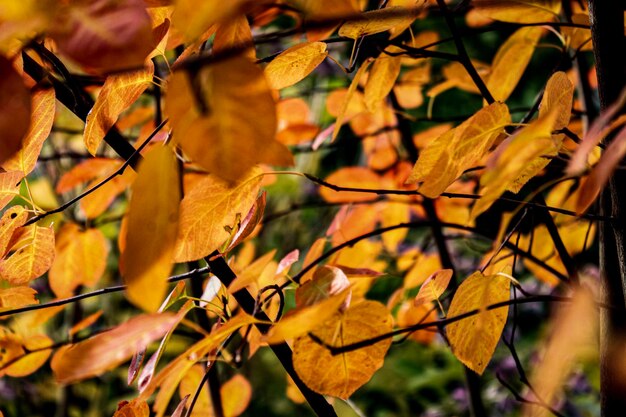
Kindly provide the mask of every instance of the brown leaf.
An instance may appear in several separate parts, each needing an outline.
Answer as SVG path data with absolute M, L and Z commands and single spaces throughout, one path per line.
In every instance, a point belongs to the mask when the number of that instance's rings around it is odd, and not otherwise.
M 24 84 L 22 78 L 17 72 L 10 61 L 0 54 L 0 130 L 2 133 L 0 140 L 0 165 L 2 165 L 16 154 L 22 147 L 23 139 L 27 133 L 29 128 L 31 117 L 31 96 L 29 91 Z

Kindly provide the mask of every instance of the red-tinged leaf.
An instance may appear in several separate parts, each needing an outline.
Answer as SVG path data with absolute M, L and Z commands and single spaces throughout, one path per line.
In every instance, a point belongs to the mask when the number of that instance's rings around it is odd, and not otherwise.
M 592 171 L 583 183 L 580 190 L 576 208 L 578 214 L 584 213 L 596 199 L 603 187 L 604 187 L 626 153 L 626 127 L 623 127 L 615 136 L 603 153 L 599 161 Z
M 328 54 L 326 42 L 305 42 L 294 46 L 286 50 L 272 60 L 265 69 L 265 76 L 267 77 L 270 87 L 274 89 L 283 89 L 299 82 L 307 76 L 318 66 L 322 63 Z
M 68 223 L 59 231 L 56 241 L 56 256 L 49 273 L 49 285 L 57 297 L 67 297 L 72 295 L 75 288 L 80 285 L 93 286 L 100 280 L 106 268 L 109 246 L 108 241 L 99 229 L 93 229 L 80 230 L 79 226 L 74 223 Z
M 4 256 L 9 248 L 9 245 L 16 230 L 26 222 L 28 217 L 28 213 L 24 207 L 18 206 L 13 206 L 4 212 L 0 220 L 0 258 Z
M 386 275 L 386 274 L 367 268 L 354 268 L 347 266 L 337 264 L 332 266 L 334 266 L 340 269 L 345 273 L 347 277 L 351 278 L 360 277 L 368 277 L 375 278 Z
M 450 269 L 444 269 L 434 273 L 424 282 L 415 298 L 414 303 L 415 306 L 419 306 L 438 299 L 447 288 L 454 272 Z
M 23 285 L 44 274 L 52 265 L 55 255 L 55 237 L 53 228 L 32 225 L 25 228 L 18 241 L 9 249 L 10 255 L 0 262 L 0 278 L 7 281 L 13 285 Z
M 132 195 L 129 205 L 125 248 L 121 261 L 124 266 L 123 276 L 127 286 L 126 295 L 132 303 L 145 310 L 152 312 L 157 310 L 165 297 L 167 288 L 167 279 L 172 269 L 174 248 L 178 225 L 178 216 L 180 196 L 180 187 L 177 161 L 172 149 L 167 146 L 156 146 L 146 156 L 139 166 L 137 177 L 132 187 Z
M 171 416 L 172 417 L 183 417 L 183 413 L 185 412 L 187 402 L 190 396 L 190 394 L 186 395 L 185 395 L 179 403 Z
M 301 285 L 296 291 L 296 308 L 302 308 L 313 305 L 342 292 L 350 287 L 350 282 L 344 272 L 339 268 L 332 266 L 324 265 L 316 270 L 312 279 Z M 349 307 L 350 295 L 347 296 L 346 303 L 343 308 Z
M 154 71 L 154 66 L 149 60 L 146 68 L 142 70 L 111 75 L 106 80 L 86 120 L 84 134 L 84 140 L 87 150 L 94 156 L 101 142 L 107 133 L 115 124 L 121 113 L 130 107 L 140 96 L 143 92 L 152 82 Z
M 79 332 L 89 327 L 95 323 L 103 314 L 103 310 L 100 310 L 88 316 L 76 324 L 69 330 L 69 334 L 70 338 L 75 335 Z
M 15 287 L 0 289 L 0 311 L 7 310 L 33 304 L 37 304 L 40 302 L 35 297 L 37 291 L 29 287 L 23 286 Z
M 0 165 L 7 171 L 21 171 L 24 175 L 28 175 L 34 169 L 44 142 L 50 133 L 53 124 L 55 113 L 55 93 L 53 89 L 47 89 L 34 92 L 32 98 L 32 116 L 29 128 L 23 140 L 21 149 L 9 159 Z
M 254 168 L 244 180 L 231 187 L 220 179 L 210 175 L 202 178 L 185 194 L 180 206 L 180 218 L 175 258 L 175 262 L 184 262 L 201 259 L 220 247 L 230 236 L 225 227 L 234 227 L 237 216 L 241 216 L 249 211 L 257 197 L 261 181 L 260 170 Z
M 587 158 L 594 148 L 603 138 L 607 132 L 606 129 L 610 123 L 621 110 L 626 102 L 626 92 L 624 92 L 616 102 L 612 104 L 595 120 L 572 156 L 568 165 L 565 171 L 565 175 L 572 176 L 580 174 L 585 170 L 587 163 Z
M 109 72 L 141 67 L 148 56 L 155 46 L 150 18 L 142 0 L 95 0 L 75 2 L 61 12 L 50 34 L 57 44 L 60 51 L 86 68 L 102 72 Z
M 276 274 L 280 274 L 288 271 L 293 264 L 298 261 L 299 257 L 299 249 L 295 249 L 286 255 L 279 261 L 277 269 Z
M 228 250 L 231 250 L 252 234 L 263 218 L 263 216 L 266 204 L 266 193 L 264 190 L 257 199 L 248 213 L 241 223 L 231 242 L 228 246 Z
M 163 336 L 179 320 L 178 315 L 163 313 L 161 314 L 143 315 L 135 317 L 124 323 L 108 331 L 96 335 L 79 343 L 63 347 L 57 351 L 52 360 L 51 366 L 57 381 L 65 384 L 74 382 L 99 375 L 117 366 L 130 358 L 136 350 L 145 348 L 149 343 Z
M 24 176 L 21 171 L 11 171 L 7 172 L 0 172 L 0 209 L 4 208 L 11 200 L 19 195 L 19 189 L 20 183 Z
M 2 133 L 0 140 L 0 165 L 14 156 L 22 147 L 23 139 L 27 133 L 29 128 L 31 117 L 31 96 L 29 91 L 24 84 L 22 79 L 8 59 L 0 54 L 0 130 Z
M 135 399 L 129 402 L 125 401 L 119 404 L 118 403 L 118 408 L 113 417 L 149 417 L 150 411 L 148 404 L 144 401 Z

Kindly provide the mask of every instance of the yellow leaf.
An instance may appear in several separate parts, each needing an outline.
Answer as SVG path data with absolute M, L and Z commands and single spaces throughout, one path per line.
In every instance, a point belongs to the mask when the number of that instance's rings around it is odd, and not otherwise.
M 261 275 L 263 271 L 273 259 L 276 253 L 276 249 L 274 249 L 257 259 L 237 274 L 237 276 L 229 286 L 228 289 L 230 293 L 234 293 L 257 281 Z
M 20 171 L 10 171 L 8 172 L 0 172 L 0 209 L 5 207 L 12 199 L 19 195 L 19 188 L 21 181 L 24 177 L 24 174 Z
M 265 341 L 270 344 L 281 343 L 287 340 L 296 338 L 306 334 L 317 327 L 336 313 L 345 303 L 346 299 L 349 295 L 349 290 L 344 290 L 312 305 L 306 305 L 291 311 L 273 326 L 265 337 Z
M 244 217 L 256 200 L 262 178 L 260 169 L 253 169 L 247 177 L 232 187 L 211 175 L 203 177 L 185 195 L 180 206 L 180 216 L 178 234 L 175 253 L 175 262 L 185 262 L 200 259 L 217 249 L 231 236 L 224 228 L 228 226 L 234 226 L 237 216 Z
M 0 165 L 14 156 L 22 147 L 23 138 L 27 133 L 29 128 L 31 117 L 31 97 L 29 89 L 25 86 L 22 78 L 15 69 L 11 61 L 0 54 L 0 130 L 2 134 L 0 141 Z
M 403 26 L 410 25 L 416 18 L 417 9 L 396 6 L 394 7 L 387 7 L 383 9 L 379 9 L 362 13 L 357 19 L 351 20 L 345 23 L 339 28 L 339 36 L 347 37 L 355 40 L 363 36 L 370 35 L 386 31 L 398 26 Z
M 218 25 L 213 43 L 213 54 L 225 53 L 229 53 L 229 49 L 236 48 L 246 48 L 242 54 L 250 60 L 256 60 L 256 52 L 253 43 L 251 28 L 245 15 L 241 14 L 226 21 Z
M 473 0 L 472 5 L 477 12 L 483 16 L 496 20 L 513 23 L 537 23 L 554 21 L 558 17 L 561 7 L 561 0 Z
M 431 198 L 436 198 L 467 169 L 476 165 L 488 152 L 500 134 L 504 132 L 504 127 L 511 122 L 508 108 L 504 103 L 495 102 L 479 111 L 459 126 L 446 132 L 431 142 L 421 152 L 418 160 L 406 181 L 407 184 L 423 182 L 419 189 L 420 193 Z
M 186 42 L 194 40 L 201 35 L 213 24 L 230 20 L 238 14 L 245 11 L 248 6 L 253 2 L 250 0 L 234 0 L 226 2 L 210 1 L 206 1 L 198 2 L 194 0 L 176 0 L 176 5 L 172 17 L 172 21 L 177 30 L 184 34 Z M 258 0 L 254 3 L 262 3 Z
M 14 377 L 23 377 L 31 374 L 41 367 L 46 362 L 52 351 L 51 349 L 42 349 L 52 345 L 53 345 L 53 342 L 48 336 L 39 334 L 41 335 L 32 335 L 23 341 L 23 346 L 25 349 L 24 356 L 1 371 L 0 374 L 5 374 Z M 34 350 L 36 351 L 29 353 L 27 352 Z
M 442 268 L 440 259 L 438 255 L 433 253 L 427 254 L 420 254 L 417 258 L 414 264 L 405 276 L 403 286 L 406 289 L 411 289 L 423 284 L 426 280 Z
M 553 320 L 554 324 L 546 349 L 540 362 L 536 364 L 531 379 L 531 383 L 537 396 L 545 405 L 554 406 L 569 374 L 578 361 L 588 352 L 597 357 L 596 347 L 598 338 L 597 332 L 599 320 L 598 311 L 591 292 L 582 285 L 574 294 L 572 304 L 559 310 Z M 546 406 L 525 405 L 523 416 L 542 417 L 552 415 Z M 618 353 L 620 360 L 622 355 Z M 617 362 L 615 366 L 621 366 Z
M 416 305 L 409 301 L 405 301 L 400 306 L 397 312 L 396 326 L 401 327 L 407 327 L 428 322 L 432 322 L 437 320 L 437 311 L 433 304 L 429 302 L 420 305 Z M 433 326 L 433 327 L 418 330 L 410 333 L 409 338 L 419 343 L 428 345 L 434 341 L 438 333 L 437 328 Z
M 551 112 L 536 120 L 513 136 L 502 142 L 498 148 L 492 154 L 487 164 L 487 168 L 481 179 L 481 197 L 474 206 L 470 216 L 474 218 L 484 211 L 507 190 L 517 193 L 529 179 L 538 174 L 550 161 L 547 157 L 556 155 L 561 146 L 561 140 L 552 137 L 551 133 L 557 116 L 557 112 Z
M 65 384 L 74 382 L 99 375 L 119 365 L 129 359 L 135 351 L 145 348 L 149 343 L 162 337 L 178 319 L 177 315 L 167 313 L 137 316 L 112 329 L 94 336 L 82 342 L 60 348 L 53 357 L 51 364 L 57 382 Z
M 84 140 L 87 150 L 93 155 L 95 155 L 101 142 L 107 133 L 115 124 L 121 113 L 127 109 L 140 97 L 143 92 L 152 82 L 154 71 L 154 67 L 150 60 L 145 68 L 139 71 L 127 72 L 111 75 L 107 78 L 86 120 L 84 134 Z
M 187 155 L 209 172 L 231 182 L 241 179 L 255 164 L 262 163 L 284 166 L 293 165 L 293 158 L 286 146 L 275 140 L 277 124 L 276 119 L 276 106 L 263 72 L 256 64 L 244 57 L 238 56 L 218 61 L 204 67 L 197 75 L 193 82 L 185 72 L 176 72 L 172 78 L 168 90 L 167 107 L 178 142 Z
M 538 42 L 543 32 L 542 27 L 522 27 L 512 34 L 498 50 L 492 63 L 492 68 L 490 76 L 487 82 L 487 87 L 496 101 L 506 101 L 517 85 L 525 70 L 532 56 Z
M 20 287 L 15 287 L 0 289 L 0 311 L 6 310 L 39 303 L 35 296 L 38 292 L 33 289 L 25 286 L 18 286 Z
M 200 417 L 213 416 L 213 411 L 209 392 L 207 384 L 203 381 L 203 377 L 206 371 L 202 365 L 196 364 L 189 369 L 180 381 L 179 390 L 179 394 L 181 398 L 188 396 L 193 399 L 201 382 L 204 386 L 197 397 L 193 410 L 189 416 L 190 417 Z
M 121 402 L 118 406 L 118 408 L 113 417 L 149 417 L 150 412 L 148 404 L 144 401 L 135 399 L 129 402 Z
M 252 387 L 249 381 L 241 374 L 237 374 L 223 384 L 220 390 L 224 414 L 225 417 L 236 417 L 242 414 L 248 406 L 252 395 Z
M 410 206 L 402 202 L 388 201 L 380 204 L 381 208 L 380 215 L 380 222 L 382 227 L 388 227 L 411 221 L 410 220 Z M 399 229 L 389 231 L 383 234 L 382 237 L 383 243 L 387 251 L 394 254 L 399 244 L 404 240 L 408 232 L 408 228 L 397 228 Z
M 0 278 L 7 281 L 13 285 L 23 285 L 44 274 L 52 265 L 55 255 L 55 241 L 54 230 L 50 227 L 40 227 L 36 225 L 32 225 L 22 229 L 22 233 L 19 239 L 10 249 L 11 254 L 0 262 Z
M 50 133 L 54 119 L 55 111 L 55 93 L 53 89 L 46 89 L 33 92 L 32 101 L 33 110 L 29 129 L 23 140 L 22 147 L 13 157 L 2 163 L 2 167 L 7 171 L 20 171 L 27 175 L 33 171 L 40 153 L 43 143 Z
M 372 61 L 370 60 L 366 60 L 357 71 L 343 99 L 343 103 L 337 115 L 331 140 L 334 141 L 338 135 L 340 129 L 343 124 L 349 109 L 352 110 L 352 108 L 358 106 L 355 102 L 353 105 L 353 97 L 357 91 L 360 80 Z
M 374 62 L 370 71 L 364 93 L 365 102 L 367 109 L 371 112 L 377 109 L 380 105 L 382 100 L 384 100 L 392 89 L 400 72 L 401 66 L 401 56 L 391 56 L 387 55 L 383 52 Z M 394 48 L 391 52 L 397 52 Z
M 336 171 L 324 180 L 328 183 L 346 188 L 355 188 L 376 189 L 381 187 L 381 177 L 373 171 L 364 167 L 345 167 Z M 376 200 L 376 194 L 370 193 L 353 192 L 347 191 L 335 191 L 328 187 L 320 187 L 319 192 L 322 198 L 328 202 L 356 202 Z
M 123 277 L 127 286 L 126 294 L 131 302 L 147 311 L 154 312 L 159 308 L 167 290 L 167 279 L 171 271 L 175 241 L 177 233 L 180 196 L 180 187 L 177 161 L 174 153 L 170 147 L 158 145 L 148 153 L 139 167 L 137 177 L 132 187 L 132 196 L 129 204 L 125 250 L 121 260 L 124 266 Z
M 311 73 L 317 66 L 321 64 L 328 54 L 326 43 L 322 42 L 306 42 L 294 46 L 286 50 L 272 60 L 265 68 L 265 74 L 271 88 L 276 89 L 281 89 L 295 84 L 303 79 Z
M 18 206 L 13 206 L 5 211 L 0 219 L 0 257 L 4 256 L 9 248 L 8 246 L 14 234 L 14 232 L 26 222 L 28 217 L 28 213 L 24 207 Z
M 97 321 L 103 314 L 103 310 L 100 310 L 88 316 L 79 322 L 72 326 L 68 333 L 70 337 L 72 337 L 81 331 L 89 327 Z
M 326 238 L 317 238 L 311 246 L 308 251 L 303 262 L 303 266 L 306 266 L 314 262 L 317 258 L 323 254 L 326 242 Z M 320 267 L 316 265 L 306 273 L 302 277 L 300 281 L 301 284 L 306 282 L 312 278 L 315 272 L 315 271 Z
M 552 130 L 559 130 L 568 126 L 570 120 L 574 91 L 574 86 L 565 73 L 559 70 L 553 74 L 548 81 L 542 98 L 539 110 L 539 118 L 551 112 L 557 112 L 557 117 Z
M 397 6 L 406 8 L 407 9 L 412 9 L 413 13 L 420 13 L 427 0 L 389 0 L 386 7 L 393 7 Z M 403 33 L 407 29 L 410 27 L 414 20 L 407 19 L 396 26 L 395 26 L 390 29 L 391 36 L 390 39 L 394 39 Z
M 383 364 L 385 355 L 391 344 L 391 337 L 366 347 L 333 356 L 328 349 L 314 341 L 308 334 L 295 340 L 293 350 L 293 361 L 295 370 L 304 383 L 315 392 L 346 399 L 369 380 L 372 376 Z M 337 312 L 314 329 L 312 333 L 327 344 L 340 347 L 372 338 L 391 331 L 392 327 L 392 318 L 386 307 L 379 302 L 364 300 L 352 306 L 344 312 Z
M 115 200 L 119 194 L 125 191 L 127 187 L 131 184 L 136 175 L 134 171 L 128 169 L 121 175 L 116 176 L 95 191 L 86 196 L 80 201 L 79 206 L 86 218 L 93 219 L 104 213 Z M 91 188 L 98 184 L 104 177 L 88 184 L 87 188 Z
M 454 272 L 450 269 L 442 269 L 431 275 L 422 285 L 414 301 L 414 305 L 417 306 L 425 304 L 431 301 L 436 300 L 442 295 L 447 288 Z
M 106 268 L 109 247 L 108 242 L 100 230 L 94 228 L 82 230 L 74 223 L 68 223 L 59 231 L 56 241 L 56 256 L 49 273 L 49 285 L 57 297 L 68 297 L 72 295 L 75 288 L 80 285 L 93 286 L 100 280 Z
M 498 274 L 486 276 L 477 271 L 464 280 L 458 288 L 452 300 L 447 316 L 450 318 L 476 310 L 482 310 L 477 314 L 447 325 L 447 335 L 454 355 L 469 368 L 479 374 L 483 373 L 491 358 L 502 333 L 508 314 L 508 306 L 490 310 L 485 310 L 489 305 L 509 300 L 510 296 L 510 279 Z

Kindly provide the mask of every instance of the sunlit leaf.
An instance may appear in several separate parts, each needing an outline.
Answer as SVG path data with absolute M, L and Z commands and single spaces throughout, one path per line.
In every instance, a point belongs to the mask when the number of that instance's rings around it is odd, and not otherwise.
M 72 326 L 68 333 L 70 337 L 71 337 L 80 332 L 88 328 L 94 324 L 103 314 L 103 309 L 96 312 L 84 318 L 84 319 Z
M 154 65 L 150 62 L 143 70 L 110 75 L 106 80 L 86 120 L 84 135 L 84 140 L 87 150 L 94 156 L 99 146 L 106 134 L 115 124 L 121 113 L 130 107 L 140 96 L 143 92 L 152 82 L 154 71 Z
M 126 294 L 130 301 L 145 310 L 152 312 L 158 309 L 165 296 L 167 288 L 167 280 L 172 268 L 173 254 L 178 225 L 178 216 L 180 196 L 180 186 L 177 160 L 171 147 L 157 145 L 145 157 L 138 169 L 138 175 L 132 187 L 132 193 L 127 216 L 128 220 L 125 249 L 122 254 L 123 274 L 127 287 Z
M 35 297 L 37 291 L 29 287 L 22 286 L 14 287 L 0 289 L 0 311 L 40 303 Z
M 298 375 L 309 388 L 316 392 L 345 399 L 369 380 L 372 376 L 383 364 L 384 358 L 391 344 L 391 338 L 385 339 L 369 346 L 345 353 L 333 356 L 327 348 L 319 344 L 307 335 L 296 340 L 293 347 L 294 353 L 293 357 L 294 367 Z M 392 318 L 385 306 L 375 301 L 362 301 L 341 312 L 337 312 L 312 330 L 313 334 L 327 344 L 339 347 L 369 339 L 391 331 L 392 327 Z
M 189 397 L 196 400 L 192 411 L 189 417 L 193 417 L 212 416 L 213 410 L 208 385 L 202 378 L 207 371 L 203 365 L 196 364 L 189 369 L 180 381 L 179 390 L 180 398 Z M 201 382 L 203 386 L 196 398 L 196 392 Z
M 322 63 L 328 54 L 326 42 L 306 42 L 294 46 L 286 50 L 272 60 L 265 69 L 265 74 L 271 88 L 276 89 L 281 89 L 295 84 L 303 79 L 311 73 L 316 67 Z
M 446 290 L 453 275 L 453 271 L 450 269 L 442 269 L 433 274 L 424 282 L 415 298 L 414 303 L 415 306 L 419 306 L 438 299 L 444 292 Z
M 5 374 L 14 377 L 23 377 L 31 374 L 43 366 L 53 350 L 44 348 L 51 346 L 54 342 L 47 336 L 42 334 L 30 336 L 22 342 L 25 349 L 24 356 L 17 360 L 1 371 L 0 374 Z M 2 343 L 0 340 L 0 346 Z
M 339 268 L 334 266 L 324 265 L 317 269 L 314 274 L 312 279 L 301 285 L 296 291 L 296 307 L 300 308 L 313 305 L 332 296 L 340 293 L 350 287 L 350 283 L 345 273 Z
M 454 355 L 463 363 L 478 374 L 482 374 L 486 368 L 491 358 L 502 333 L 508 314 L 508 306 L 501 307 L 496 309 L 486 310 L 488 306 L 510 299 L 510 279 L 498 274 L 486 276 L 479 272 L 475 272 L 463 281 L 456 291 L 449 308 L 447 316 L 453 317 L 479 309 L 479 313 L 467 318 L 449 324 L 446 329 L 448 338 Z
M 7 172 L 0 172 L 0 208 L 4 208 L 12 199 L 19 195 L 19 189 L 20 183 L 24 176 L 24 174 L 20 171 L 9 171 Z
M 487 82 L 487 87 L 493 96 L 497 101 L 505 101 L 514 90 L 525 71 L 543 31 L 542 27 L 522 27 L 512 34 L 498 50 L 493 60 L 491 73 Z
M 256 60 L 256 52 L 253 46 L 253 41 L 251 29 L 245 14 L 240 14 L 223 22 L 218 25 L 213 43 L 213 53 L 218 54 L 223 53 L 228 54 L 234 48 L 245 48 L 244 56 L 252 60 Z
M 28 213 L 24 207 L 18 206 L 12 206 L 4 212 L 0 220 L 0 258 L 5 255 L 15 231 L 27 221 Z
M 60 383 L 70 383 L 99 375 L 119 365 L 129 359 L 136 350 L 141 349 L 153 341 L 163 336 L 178 319 L 177 315 L 166 313 L 161 314 L 143 315 L 135 317 L 124 323 L 112 329 L 94 336 L 82 342 L 60 348 L 54 355 L 51 364 L 56 380 Z
M 225 382 L 224 383 L 220 390 L 224 415 L 226 417 L 236 417 L 242 414 L 248 407 L 252 394 L 252 387 L 249 381 L 241 374 L 237 374 Z
M 334 185 L 346 188 L 353 188 L 376 189 L 381 186 L 381 177 L 373 171 L 364 167 L 344 167 L 327 177 L 325 181 Z M 319 192 L 324 200 L 330 202 L 354 202 L 375 200 L 377 198 L 376 194 L 345 191 L 336 191 L 328 187 L 320 187 Z
M 332 142 L 337 138 L 339 131 L 345 120 L 352 112 L 348 112 L 354 106 L 353 101 L 353 97 L 357 91 L 357 88 L 361 79 L 372 61 L 368 60 L 361 64 L 361 65 L 354 76 L 348 89 L 343 98 L 342 105 L 336 115 L 336 120 L 332 136 Z
M 150 411 L 148 404 L 144 401 L 135 399 L 129 402 L 127 401 L 123 401 L 118 404 L 118 408 L 113 417 L 149 417 Z
M 55 111 L 55 94 L 53 89 L 45 89 L 34 92 L 32 96 L 32 116 L 29 129 L 24 138 L 21 149 L 11 158 L 2 163 L 2 168 L 8 171 L 21 171 L 26 175 L 33 171 L 40 153 L 43 143 L 50 133 L 54 119 Z
M 383 52 L 374 62 L 368 76 L 367 83 L 365 86 L 364 95 L 365 103 L 368 110 L 373 111 L 380 105 L 382 100 L 386 98 L 389 93 L 392 89 L 400 72 L 401 66 L 401 56 L 389 56 Z M 391 49 L 390 52 L 397 52 L 402 50 Z
M 232 187 L 212 175 L 206 176 L 197 182 L 185 195 L 180 206 L 180 217 L 175 256 L 175 262 L 184 262 L 199 259 L 209 254 L 218 248 L 229 238 L 229 234 L 224 228 L 234 226 L 237 216 L 243 216 L 249 211 L 257 197 L 261 180 L 259 169 L 253 169 L 249 175 L 236 185 Z
M 93 228 L 82 230 L 74 223 L 68 223 L 59 231 L 56 241 L 56 256 L 49 273 L 49 284 L 57 297 L 67 297 L 72 295 L 75 288 L 80 285 L 93 286 L 98 282 L 104 273 L 107 263 L 109 248 L 108 242 L 100 230 Z
M 55 256 L 55 242 L 54 229 L 47 227 L 41 227 L 34 224 L 23 229 L 20 239 L 9 249 L 10 255 L 0 262 L 0 278 L 5 280 L 14 285 L 23 285 L 44 274 L 51 266 Z
M 155 46 L 153 37 L 151 21 L 142 0 L 96 0 L 87 2 L 74 2 L 59 15 L 50 34 L 58 46 L 61 52 L 87 68 L 105 72 L 141 67 L 148 56 Z
M 478 13 L 491 19 L 514 23 L 532 23 L 549 22 L 554 20 L 558 17 L 561 7 L 561 0 L 473 0 L 472 5 Z
M 359 18 L 351 20 L 343 24 L 339 30 L 339 35 L 353 39 L 386 31 L 398 26 L 409 24 L 415 20 L 417 10 L 396 6 L 394 7 L 387 7 L 383 9 L 379 9 L 362 13 Z
M 417 305 L 409 301 L 404 301 L 400 306 L 397 312 L 396 325 L 401 328 L 435 321 L 437 320 L 437 310 L 432 303 L 428 302 L 423 304 Z M 434 341 L 438 333 L 436 327 L 432 327 L 430 328 L 422 329 L 409 334 L 410 339 L 420 343 L 428 345 Z
M 541 102 L 539 110 L 539 118 L 553 111 L 557 113 L 557 118 L 552 130 L 559 130 L 565 128 L 569 124 L 571 113 L 574 91 L 574 86 L 565 73 L 559 70 L 553 74 L 548 81 Z

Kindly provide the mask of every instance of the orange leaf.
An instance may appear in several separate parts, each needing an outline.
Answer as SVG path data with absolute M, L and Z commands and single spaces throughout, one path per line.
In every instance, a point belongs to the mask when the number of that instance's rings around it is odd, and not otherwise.
M 355 96 L 359 82 L 363 75 L 367 70 L 372 61 L 370 60 L 366 60 L 357 71 L 343 99 L 343 103 L 338 113 L 337 114 L 331 141 L 335 140 L 344 121 L 344 119 L 348 117 L 348 109 L 355 113 L 359 111 L 354 112 L 353 96 Z M 329 105 L 330 103 L 330 96 L 329 98 Z
M 355 188 L 376 189 L 381 187 L 381 180 L 380 176 L 368 168 L 360 167 L 345 167 L 336 171 L 324 180 L 330 184 L 347 188 Z M 369 201 L 377 199 L 376 193 L 367 193 L 343 191 L 336 191 L 328 187 L 320 187 L 319 192 L 323 199 L 328 202 L 354 202 Z
M 339 28 L 339 35 L 353 39 L 357 39 L 363 36 L 370 35 L 386 31 L 398 26 L 406 25 L 412 23 L 416 18 L 417 9 L 412 9 L 396 6 L 366 12 L 362 13 L 359 18 L 346 22 Z
M 0 209 L 5 207 L 12 199 L 19 195 L 19 189 L 21 181 L 24 177 L 24 174 L 20 171 L 10 171 L 8 172 L 0 172 Z
M 245 14 L 240 14 L 223 22 L 218 25 L 213 43 L 212 49 L 214 54 L 227 53 L 234 48 L 245 48 L 244 56 L 251 60 L 256 60 L 256 52 L 254 47 L 251 29 Z
M 432 322 L 437 320 L 437 312 L 432 303 L 426 302 L 425 304 L 417 305 L 408 301 L 404 301 L 400 306 L 397 312 L 397 316 L 396 323 L 398 327 L 407 327 L 428 322 Z M 418 330 L 410 333 L 409 338 L 419 343 L 425 344 L 427 345 L 433 342 L 437 335 L 437 328 L 433 326 L 433 327 Z
M 242 216 L 249 211 L 257 197 L 260 185 L 261 178 L 259 169 L 253 169 L 246 178 L 231 188 L 221 180 L 210 175 L 199 180 L 185 195 L 180 206 L 180 216 L 175 258 L 175 262 L 185 262 L 202 258 L 220 247 L 231 235 L 223 227 L 235 225 L 237 215 Z
M 87 150 L 94 156 L 101 142 L 107 133 L 115 124 L 120 114 L 131 106 L 140 96 L 143 92 L 152 82 L 154 71 L 154 67 L 151 61 L 148 61 L 146 68 L 142 70 L 111 75 L 106 80 L 86 120 L 84 132 L 84 140 Z
M 19 239 L 10 249 L 11 254 L 0 262 L 0 277 L 13 285 L 23 285 L 44 274 L 51 266 L 55 256 L 55 250 L 54 246 L 55 242 L 54 230 L 51 228 L 34 225 L 23 228 L 23 232 Z
M 375 111 L 382 103 L 392 89 L 400 72 L 401 66 L 401 56 L 389 56 L 383 52 L 374 62 L 371 69 L 365 86 L 364 95 L 365 102 L 367 109 L 371 112 Z M 401 51 L 398 47 L 390 52 L 396 52 Z
M 54 119 L 55 113 L 55 93 L 53 89 L 47 89 L 34 92 L 32 98 L 32 104 L 33 108 L 31 122 L 27 133 L 23 140 L 22 147 L 14 156 L 2 164 L 2 168 L 8 171 L 21 171 L 25 176 L 33 171 L 40 153 L 43 143 L 50 133 Z
M 21 149 L 24 136 L 28 133 L 31 117 L 31 98 L 29 90 L 25 86 L 21 77 L 16 71 L 11 62 L 0 54 L 0 130 L 2 134 L 0 141 L 0 166 L 11 158 Z
M 172 149 L 167 146 L 156 146 L 146 156 L 139 167 L 137 177 L 132 188 L 132 196 L 129 204 L 125 250 L 122 254 L 124 269 L 123 277 L 127 286 L 126 295 L 132 303 L 150 312 L 157 311 L 167 291 L 167 279 L 172 268 L 173 254 L 178 225 L 178 215 L 180 196 L 180 187 L 177 160 Z
M 530 23 L 549 22 L 554 20 L 558 17 L 561 7 L 561 0 L 473 0 L 472 5 L 477 13 L 485 17 L 496 20 L 513 23 Z
M 121 402 L 118 406 L 118 408 L 113 417 L 149 417 L 150 412 L 148 404 L 144 401 L 135 399 L 129 402 Z
M 14 377 L 23 377 L 31 374 L 41 367 L 47 360 L 51 353 L 52 349 L 41 349 L 52 345 L 53 341 L 48 336 L 42 335 L 33 335 L 24 340 L 23 346 L 27 349 L 23 357 L 13 363 L 1 371 L 0 374 L 5 374 Z
M 73 223 L 68 223 L 59 231 L 56 242 L 56 256 L 49 273 L 49 285 L 57 297 L 67 297 L 72 295 L 75 288 L 80 285 L 93 286 L 98 282 L 104 273 L 106 267 L 109 248 L 108 242 L 100 230 L 92 228 L 84 230 L 80 230 L 79 226 Z
M 439 298 L 447 288 L 454 272 L 450 269 L 444 269 L 438 271 L 433 274 L 424 282 L 415 298 L 414 304 L 416 306 L 422 305 Z
M 35 297 L 37 291 L 29 287 L 23 286 L 15 287 L 0 289 L 0 311 L 6 310 L 39 303 L 39 302 Z
M 326 42 L 305 42 L 294 46 L 286 50 L 272 60 L 266 67 L 264 73 L 268 80 L 270 87 L 274 89 L 282 89 L 297 83 L 310 74 L 316 67 L 322 63 L 328 54 Z
M 24 207 L 18 206 L 13 206 L 4 212 L 0 220 L 0 257 L 4 256 L 9 248 L 10 243 L 15 231 L 27 221 L 28 213 Z
M 153 37 L 151 20 L 146 11 L 144 2 L 140 0 L 95 0 L 87 2 L 73 2 L 69 7 L 59 14 L 50 34 L 55 41 L 60 51 L 85 67 L 102 72 L 116 71 L 143 66 L 145 60 L 155 46 Z
M 350 287 L 350 283 L 346 275 L 341 268 L 333 266 L 325 265 L 318 268 L 315 272 L 313 278 L 300 286 L 296 291 L 296 308 L 302 308 L 313 305 L 342 292 Z M 349 304 L 349 299 L 346 300 L 345 309 Z
M 72 337 L 81 331 L 89 327 L 97 321 L 103 314 L 103 310 L 100 310 L 90 315 L 79 322 L 72 326 L 68 333 L 69 333 L 70 338 Z
M 252 395 L 252 387 L 249 381 L 245 377 L 240 374 L 237 374 L 223 384 L 220 390 L 224 414 L 225 417 L 236 417 L 242 414 L 248 406 Z
M 67 384 L 99 375 L 117 366 L 130 358 L 135 351 L 146 346 L 151 342 L 163 336 L 178 320 L 178 315 L 163 313 L 157 314 L 136 316 L 128 321 L 112 329 L 94 336 L 82 342 L 60 348 L 53 357 L 51 364 L 57 382 Z

